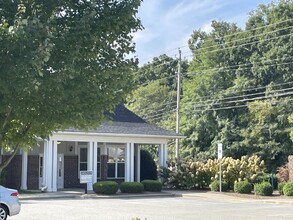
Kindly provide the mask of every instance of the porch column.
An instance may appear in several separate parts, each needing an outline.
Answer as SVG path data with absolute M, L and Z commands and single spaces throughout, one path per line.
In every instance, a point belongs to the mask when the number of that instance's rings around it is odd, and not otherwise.
M 27 190 L 27 175 L 28 159 L 28 152 L 26 151 L 22 151 L 22 167 L 21 182 L 21 189 L 23 190 Z
M 53 191 L 52 186 L 52 174 L 53 156 L 53 142 L 52 140 L 48 140 L 44 146 L 45 147 L 44 154 L 46 166 L 45 164 L 46 173 L 45 171 L 46 178 L 45 179 L 48 193 Z
M 136 181 L 139 182 L 140 182 L 140 171 L 141 163 L 140 150 L 140 146 L 138 145 L 136 145 Z
M 57 151 L 58 149 L 57 140 L 54 140 L 53 143 L 53 149 L 52 156 L 53 158 L 52 162 L 53 160 L 52 173 L 52 182 L 53 180 L 52 186 L 52 190 L 53 192 L 57 192 L 57 173 L 58 175 L 57 166 L 58 165 L 57 162 L 58 155 Z
M 96 140 L 93 144 L 93 178 L 92 182 L 94 183 L 97 182 L 97 156 L 98 148 L 97 150 L 98 146 Z
M 93 153 L 94 148 L 93 146 L 93 142 L 89 142 L 88 145 L 88 157 L 87 168 L 88 166 L 87 170 L 93 171 L 93 159 L 94 151 Z M 94 183 L 87 183 L 87 190 L 93 190 L 93 186 L 91 185 Z
M 104 143 L 99 146 L 100 148 L 101 160 L 101 164 L 100 162 L 101 166 L 100 171 L 101 172 L 100 176 L 101 180 L 105 180 L 107 179 L 108 171 L 108 155 L 107 150 L 106 143 Z
M 134 180 L 134 143 L 127 143 L 126 152 L 126 162 L 125 177 L 125 181 L 128 182 L 133 182 Z
M 167 149 L 166 144 L 160 144 L 159 149 L 159 166 L 162 167 L 166 167 L 167 165 Z
M 47 150 L 48 152 L 48 141 L 46 140 L 44 140 L 43 156 L 43 182 L 41 183 L 41 187 L 46 186 L 47 186 L 47 176 L 46 172 L 47 173 L 48 160 L 47 158 L 48 154 Z

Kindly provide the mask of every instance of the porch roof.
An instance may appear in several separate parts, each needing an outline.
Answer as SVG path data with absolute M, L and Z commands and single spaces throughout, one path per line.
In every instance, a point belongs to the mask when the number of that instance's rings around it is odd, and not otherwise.
M 155 125 L 150 124 L 128 109 L 124 105 L 120 104 L 121 105 L 117 105 L 115 111 L 108 115 L 113 119 L 108 122 L 103 122 L 99 127 L 95 129 L 91 129 L 86 132 L 87 133 L 97 134 L 118 135 L 126 136 L 131 135 L 145 136 L 146 137 L 148 136 L 155 137 L 153 136 L 169 138 L 171 139 L 176 138 L 183 138 L 184 136 L 176 133 L 176 132 L 163 129 Z M 65 129 L 64 132 L 74 132 L 78 133 L 85 132 L 79 129 L 71 128 L 69 129 Z

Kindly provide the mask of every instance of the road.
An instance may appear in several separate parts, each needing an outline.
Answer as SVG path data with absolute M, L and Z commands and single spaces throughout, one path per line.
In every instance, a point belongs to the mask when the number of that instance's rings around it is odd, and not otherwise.
M 215 219 L 220 220 L 245 220 L 251 219 L 254 220 L 282 219 L 283 220 L 293 220 L 293 205 L 281 204 L 267 204 L 254 201 L 228 200 L 219 200 L 196 197 L 198 198 L 167 197 L 169 198 L 147 198 L 125 199 L 69 199 L 47 200 L 30 200 L 22 201 L 22 209 L 20 214 L 9 218 L 9 220 L 75 220 L 79 219 L 88 220 L 142 220 L 201 220 L 211 220 Z

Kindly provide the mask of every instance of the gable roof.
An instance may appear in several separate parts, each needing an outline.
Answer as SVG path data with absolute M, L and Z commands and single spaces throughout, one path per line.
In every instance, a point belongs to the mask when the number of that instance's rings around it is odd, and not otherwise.
M 116 106 L 116 108 L 113 113 L 106 114 L 111 117 L 112 120 L 108 122 L 103 122 L 98 128 L 89 130 L 88 133 L 104 134 L 111 135 L 111 134 L 115 135 L 130 136 L 128 135 L 135 136 L 146 136 L 172 138 L 183 138 L 183 136 L 175 132 L 160 128 L 160 127 L 148 123 L 140 117 L 128 109 L 124 105 L 120 104 Z M 81 132 L 81 130 L 71 128 L 73 129 L 65 129 L 66 132 Z

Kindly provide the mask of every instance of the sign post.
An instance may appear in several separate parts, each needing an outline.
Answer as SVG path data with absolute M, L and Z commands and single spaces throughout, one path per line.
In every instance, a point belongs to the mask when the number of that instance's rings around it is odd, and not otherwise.
M 218 152 L 219 168 L 219 191 L 222 192 L 222 172 L 221 168 L 222 152 L 222 143 L 218 143 Z
M 88 170 L 86 171 L 80 171 L 80 183 L 82 183 L 80 184 L 85 183 L 85 194 L 87 194 L 87 183 L 92 183 L 92 178 L 93 172 L 92 170 Z

